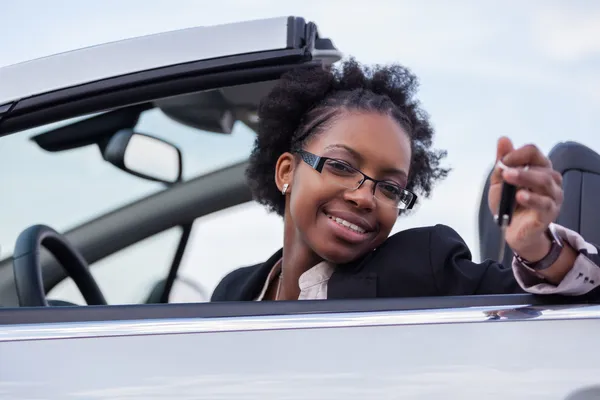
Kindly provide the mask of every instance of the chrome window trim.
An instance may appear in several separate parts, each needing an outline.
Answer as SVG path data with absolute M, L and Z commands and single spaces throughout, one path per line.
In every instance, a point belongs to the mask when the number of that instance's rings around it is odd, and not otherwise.
M 362 327 L 493 322 L 512 321 L 528 321 L 590 319 L 600 318 L 600 305 L 531 307 L 523 304 L 522 306 L 486 307 L 476 307 L 456 309 L 403 311 L 365 312 L 236 317 L 208 318 L 153 319 L 130 321 L 104 321 L 34 324 L 4 325 L 0 330 L 0 342 L 105 337 L 230 332 L 299 329 Z

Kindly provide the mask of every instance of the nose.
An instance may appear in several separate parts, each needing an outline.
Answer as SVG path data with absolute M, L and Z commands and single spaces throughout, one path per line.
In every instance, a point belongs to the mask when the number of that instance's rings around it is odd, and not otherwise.
M 376 205 L 374 194 L 374 187 L 375 183 L 371 181 L 366 180 L 362 184 L 358 189 L 350 190 L 345 190 L 344 195 L 345 200 L 351 202 L 356 206 L 363 209 L 370 210 L 374 209 Z

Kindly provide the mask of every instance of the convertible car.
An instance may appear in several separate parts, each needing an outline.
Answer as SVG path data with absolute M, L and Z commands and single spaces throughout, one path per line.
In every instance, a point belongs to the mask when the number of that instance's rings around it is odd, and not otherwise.
M 95 46 L 0 68 L 0 153 L 3 167 L 0 222 L 0 396 L 12 399 L 393 399 L 397 398 L 518 399 L 583 399 L 600 397 L 600 379 L 595 334 L 600 327 L 600 306 L 563 297 L 518 294 L 512 295 L 280 302 L 209 302 L 210 294 L 220 279 L 234 268 L 260 261 L 280 246 L 279 219 L 254 206 L 243 176 L 257 126 L 257 104 L 281 74 L 292 68 L 337 62 L 343 56 L 332 40 L 321 36 L 315 24 L 299 17 L 284 17 L 175 31 Z M 568 195 L 558 222 L 583 234 L 590 241 L 600 243 L 600 222 L 596 208 L 600 190 L 600 156 L 579 142 L 558 143 L 549 155 L 563 176 Z M 493 259 L 499 250 L 499 233 L 483 199 L 479 212 L 480 255 Z M 244 241 L 244 250 L 227 248 L 231 236 Z M 227 262 L 217 255 L 227 252 Z

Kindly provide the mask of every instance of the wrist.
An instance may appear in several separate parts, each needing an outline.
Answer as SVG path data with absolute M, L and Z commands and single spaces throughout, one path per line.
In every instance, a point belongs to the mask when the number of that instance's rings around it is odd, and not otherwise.
M 525 246 L 521 247 L 517 249 L 513 248 L 513 252 L 521 258 L 529 263 L 535 263 L 541 260 L 548 255 L 550 251 L 552 246 L 552 242 L 549 236 L 544 232 L 538 239 L 531 242 Z
M 545 232 L 546 239 L 541 239 L 523 249 L 526 252 L 522 254 L 515 253 L 516 258 L 519 263 L 529 269 L 540 277 L 554 284 L 559 284 L 573 266 L 578 253 L 559 236 L 551 224 Z

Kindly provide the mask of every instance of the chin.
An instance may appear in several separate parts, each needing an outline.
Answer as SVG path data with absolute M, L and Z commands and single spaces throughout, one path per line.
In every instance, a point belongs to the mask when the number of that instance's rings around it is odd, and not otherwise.
M 316 253 L 323 259 L 331 263 L 336 264 L 344 264 L 349 263 L 359 258 L 368 252 L 369 250 L 359 251 L 355 248 L 350 248 L 343 246 L 337 246 L 334 248 L 322 249 Z

